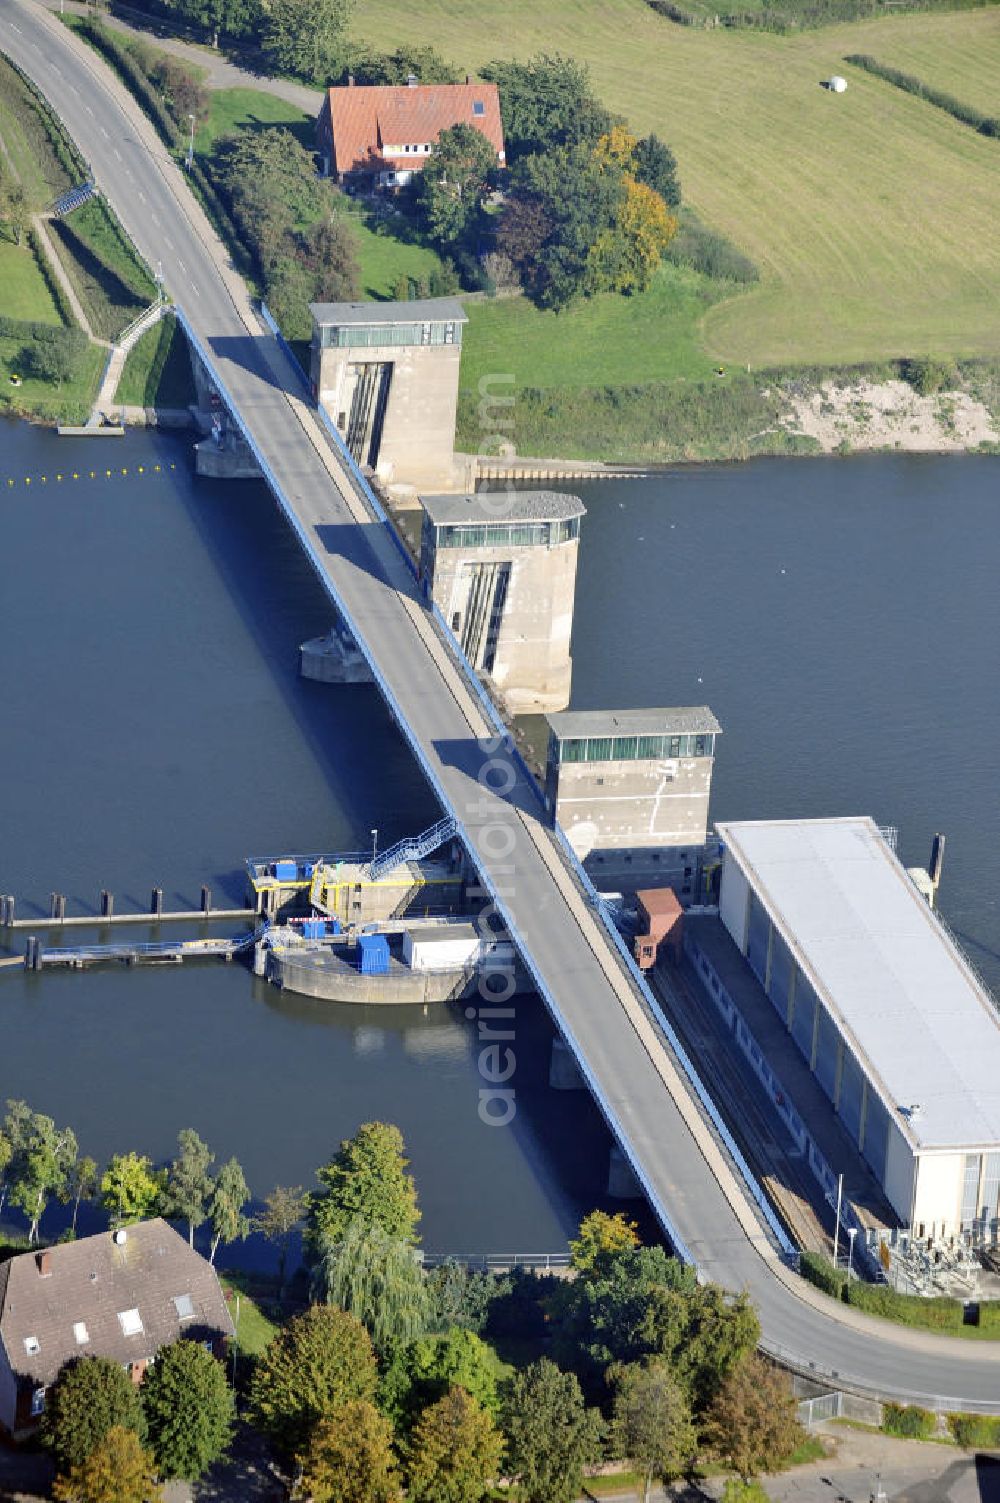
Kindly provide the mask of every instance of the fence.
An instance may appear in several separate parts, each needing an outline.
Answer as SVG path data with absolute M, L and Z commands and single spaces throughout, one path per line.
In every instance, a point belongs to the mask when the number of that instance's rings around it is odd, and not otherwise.
M 883 1404 L 877 1400 L 861 1398 L 841 1391 L 836 1391 L 804 1399 L 797 1404 L 798 1421 L 807 1428 L 833 1419 L 843 1418 L 880 1428 L 883 1421 Z

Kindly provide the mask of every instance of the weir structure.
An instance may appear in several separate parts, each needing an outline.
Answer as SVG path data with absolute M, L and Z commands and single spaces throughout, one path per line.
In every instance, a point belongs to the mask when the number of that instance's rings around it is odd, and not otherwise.
M 858 1392 L 920 1402 L 938 1408 L 1000 1410 L 1000 1354 L 974 1344 L 895 1330 L 814 1292 L 786 1266 L 794 1250 L 559 828 L 551 824 L 536 785 L 444 622 L 420 592 L 408 557 L 336 431 L 314 408 L 299 366 L 258 316 L 222 245 L 135 101 L 82 41 L 31 0 L 8 0 L 0 17 L 0 44 L 50 98 L 88 159 L 94 176 L 143 254 L 155 263 L 169 235 L 168 278 L 182 325 L 243 432 L 262 473 L 334 605 L 368 662 L 383 697 L 474 864 L 629 1166 L 678 1256 L 727 1288 L 747 1288 L 761 1316 L 762 1346 L 786 1366 Z

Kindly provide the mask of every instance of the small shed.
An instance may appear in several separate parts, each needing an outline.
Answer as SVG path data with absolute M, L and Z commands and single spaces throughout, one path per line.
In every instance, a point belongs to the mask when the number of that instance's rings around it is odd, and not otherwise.
M 413 971 L 438 971 L 462 968 L 477 960 L 480 948 L 480 937 L 475 927 L 470 923 L 436 925 L 406 930 L 403 939 L 403 958 Z
M 652 968 L 662 950 L 666 952 L 674 963 L 679 963 L 683 946 L 683 907 L 672 887 L 639 890 L 636 894 L 639 924 L 635 945 L 636 958 L 642 970 Z
M 847 87 L 847 80 L 842 76 L 838 75 L 834 75 L 829 78 L 827 86 L 830 91 L 840 94 L 846 91 Z

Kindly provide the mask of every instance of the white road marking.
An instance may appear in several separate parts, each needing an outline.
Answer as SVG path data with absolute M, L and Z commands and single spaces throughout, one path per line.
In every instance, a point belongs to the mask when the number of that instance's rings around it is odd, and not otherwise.
M 159 218 L 156 214 L 152 215 L 152 220 L 155 226 L 159 228 L 161 223 Z
M 86 104 L 85 107 L 87 113 L 93 118 L 94 116 L 94 112 L 92 108 L 89 104 Z
M 178 257 L 178 264 L 182 272 L 186 274 L 187 270 L 184 262 Z
M 196 296 L 200 298 L 200 291 L 196 284 L 192 283 L 190 284 L 192 290 Z
M 50 66 L 52 71 L 56 76 L 61 78 L 62 76 L 61 70 L 59 68 L 54 62 Z
M 169 238 L 165 237 L 165 242 L 168 248 L 172 251 L 175 249 L 172 242 Z
M 138 196 L 141 202 L 146 203 L 146 197 L 144 193 L 140 190 L 138 190 Z
M 102 135 L 106 139 L 110 139 L 107 130 L 101 125 L 100 130 Z
M 22 29 L 13 22 L 9 22 L 10 29 L 14 30 L 17 34 L 22 34 Z
M 114 148 L 114 154 L 118 161 L 121 162 L 122 158 L 120 151 L 116 148 Z

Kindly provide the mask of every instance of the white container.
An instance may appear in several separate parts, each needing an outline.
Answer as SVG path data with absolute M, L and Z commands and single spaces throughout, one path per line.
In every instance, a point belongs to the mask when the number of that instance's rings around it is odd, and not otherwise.
M 403 960 L 413 971 L 421 971 L 461 969 L 479 959 L 480 936 L 472 924 L 455 924 L 426 927 L 405 931 L 403 938 Z

